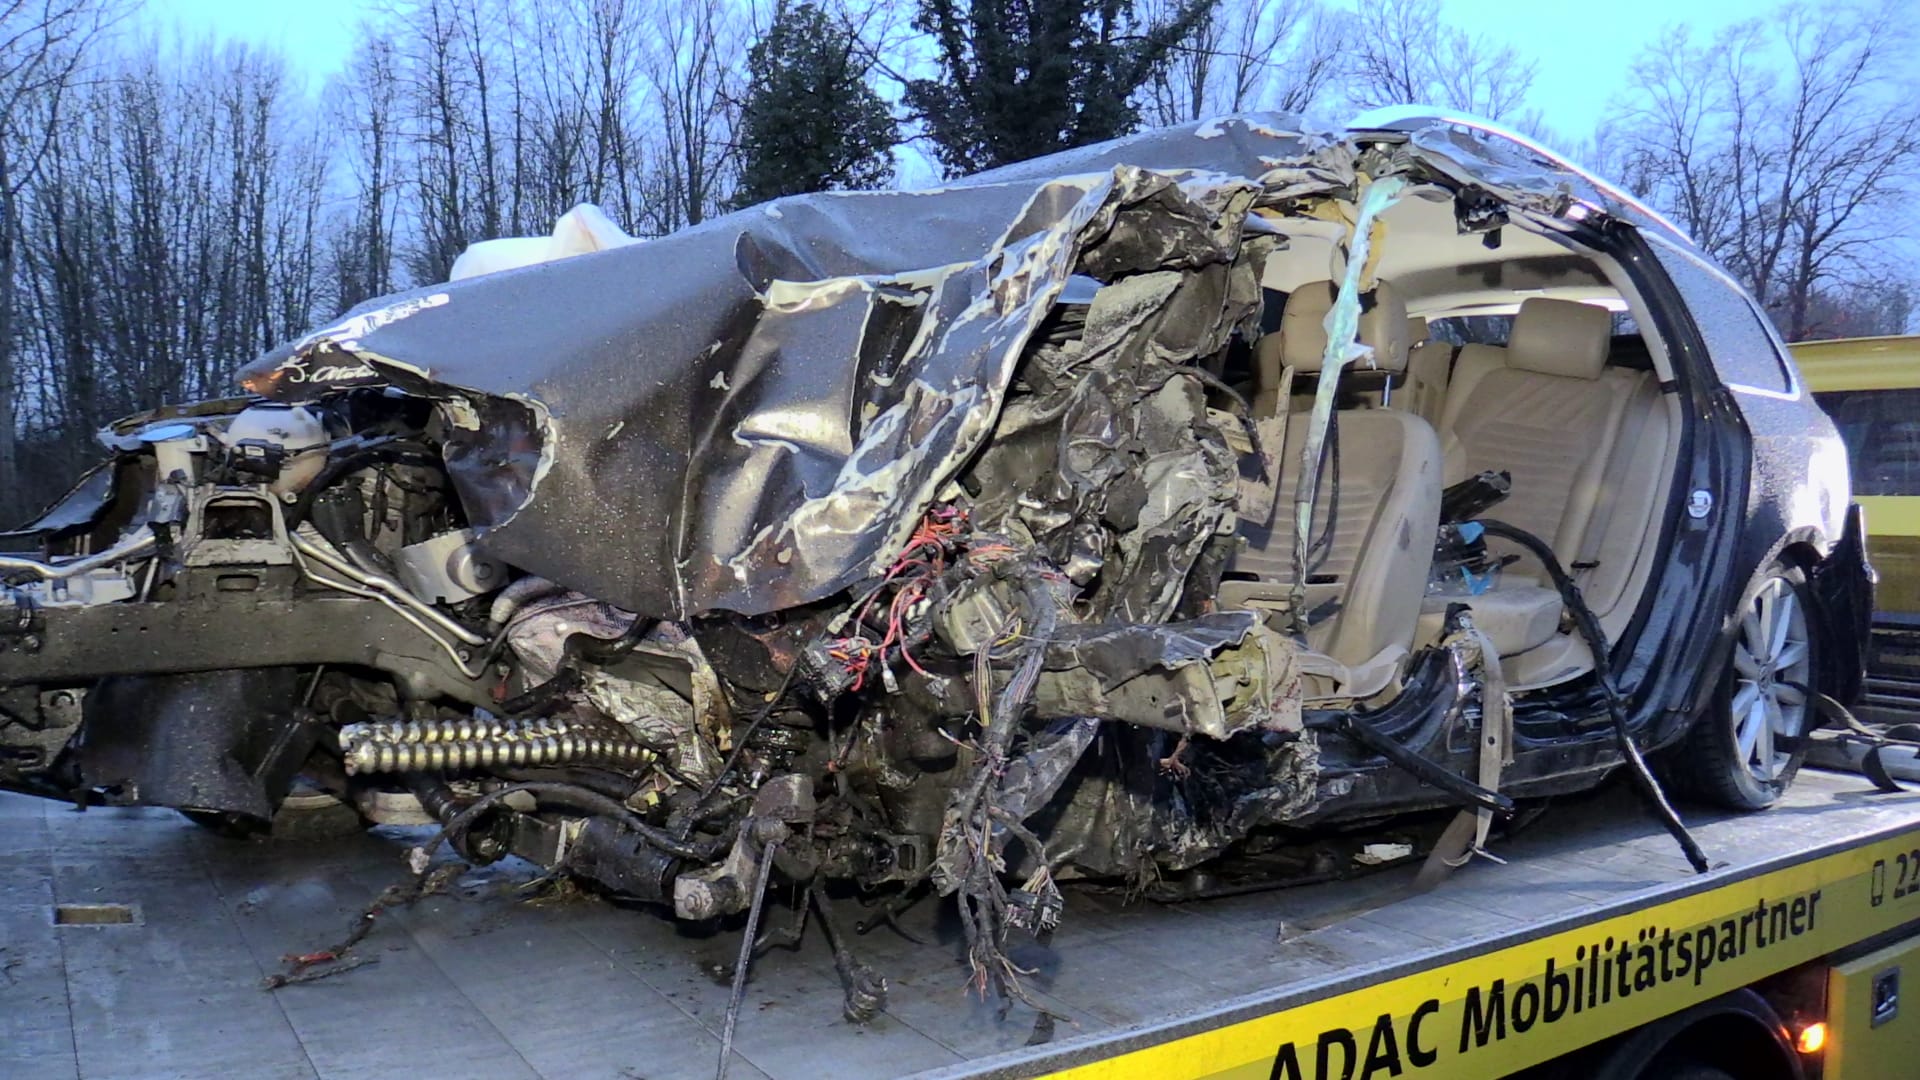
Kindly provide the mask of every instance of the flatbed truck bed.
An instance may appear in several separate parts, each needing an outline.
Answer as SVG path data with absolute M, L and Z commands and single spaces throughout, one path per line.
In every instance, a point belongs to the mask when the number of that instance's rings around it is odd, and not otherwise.
M 866 1028 L 846 1024 L 831 958 L 817 930 L 755 961 L 735 1044 L 732 1077 L 1010 1077 L 1044 1075 L 1314 1077 L 1322 1052 L 1355 1077 L 1500 1075 L 1920 919 L 1920 794 L 1876 794 L 1860 776 L 1806 771 L 1776 809 L 1743 817 L 1685 809 L 1716 869 L 1696 877 L 1661 828 L 1619 786 L 1554 806 L 1532 827 L 1494 848 L 1505 864 L 1477 858 L 1431 892 L 1410 892 L 1411 867 L 1342 881 L 1167 906 L 1075 886 L 1052 944 L 1015 949 L 1034 999 L 1063 1018 L 1048 1029 L 1033 1010 L 970 997 L 949 905 L 925 901 L 901 920 L 925 945 L 883 927 L 852 940 L 859 957 L 889 978 L 887 1011 Z M 531 868 L 510 862 L 472 871 L 449 893 L 385 915 L 356 952 L 378 962 L 317 982 L 264 991 L 260 982 L 284 957 L 333 942 L 381 889 L 403 877 L 407 834 L 386 829 L 331 843 L 243 843 L 212 836 L 168 812 L 68 807 L 0 794 L 0 1077 L 710 1077 L 714 1074 L 737 932 L 691 935 L 667 918 L 588 897 L 526 899 Z M 55 924 L 63 905 L 69 919 L 123 910 L 132 922 Z

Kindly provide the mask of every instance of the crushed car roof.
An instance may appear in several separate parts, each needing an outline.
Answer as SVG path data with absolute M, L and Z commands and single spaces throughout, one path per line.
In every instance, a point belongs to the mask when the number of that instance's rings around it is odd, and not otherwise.
M 1196 264 L 1234 257 L 1207 217 L 1243 195 L 1270 207 L 1303 197 L 1349 194 L 1369 176 L 1412 170 L 1489 196 L 1513 211 L 1556 216 L 1575 201 L 1604 205 L 1596 183 L 1518 147 L 1443 124 L 1388 134 L 1308 132 L 1292 117 L 1243 116 L 1154 131 L 980 174 L 932 191 L 836 192 L 797 196 L 737 212 L 661 239 L 380 298 L 252 363 L 240 376 L 247 390 L 290 401 L 356 385 L 386 385 L 441 401 L 449 470 L 490 554 L 636 612 L 679 619 L 714 609 L 760 614 L 825 598 L 880 568 L 991 430 L 1023 347 L 1054 307 L 1083 252 L 1098 244 L 1110 259 L 1163 266 L 1191 246 Z

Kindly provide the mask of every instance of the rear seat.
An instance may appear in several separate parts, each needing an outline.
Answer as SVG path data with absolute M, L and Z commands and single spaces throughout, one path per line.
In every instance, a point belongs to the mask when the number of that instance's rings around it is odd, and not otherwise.
M 1451 484 L 1485 470 L 1504 470 L 1512 475 L 1512 493 L 1487 515 L 1540 536 L 1570 571 L 1583 567 L 1589 530 L 1600 504 L 1629 399 L 1645 393 L 1651 374 L 1606 368 L 1612 315 L 1604 308 L 1568 301 L 1534 298 L 1522 303 L 1506 347 L 1468 345 L 1460 351 L 1446 396 L 1441 426 L 1446 482 Z M 1562 610 L 1561 598 L 1545 582 L 1544 571 L 1523 562 L 1509 568 L 1491 593 L 1465 599 L 1503 657 L 1542 645 L 1558 631 Z M 1446 598 L 1432 598 L 1423 609 L 1424 622 L 1437 620 Z
M 1452 348 L 1446 343 L 1432 341 L 1426 318 L 1413 317 L 1408 320 L 1409 356 L 1406 375 L 1401 393 L 1395 399 L 1395 404 L 1420 417 L 1437 428 L 1442 417 L 1453 354 Z
M 1587 602 L 1599 615 L 1610 637 L 1619 635 L 1631 613 L 1631 606 L 1609 616 L 1626 591 L 1636 563 L 1645 556 L 1646 535 L 1670 483 L 1668 451 L 1674 418 L 1656 375 L 1650 370 L 1636 373 L 1613 454 L 1603 477 L 1598 505 L 1587 530 L 1578 559 L 1569 565 Z
M 1337 412 L 1337 441 L 1330 435 L 1327 468 L 1322 472 L 1313 519 L 1316 538 L 1332 523 L 1332 534 L 1325 555 L 1310 569 L 1307 592 L 1310 646 L 1354 669 L 1392 649 L 1411 646 L 1429 571 L 1438 519 L 1442 456 L 1434 428 L 1416 416 L 1394 409 L 1356 409 Z M 1323 322 L 1334 295 L 1332 281 L 1302 285 L 1289 296 L 1279 330 L 1258 342 L 1256 412 L 1262 439 L 1282 442 L 1272 507 L 1239 523 L 1246 545 L 1229 564 L 1219 595 L 1224 605 L 1259 609 L 1284 607 L 1292 580 L 1292 509 L 1311 415 L 1305 410 L 1278 415 L 1280 373 L 1287 364 L 1308 377 L 1319 372 L 1327 340 Z M 1390 373 L 1403 370 L 1406 362 L 1404 306 L 1387 282 L 1380 282 L 1362 310 L 1358 340 L 1375 349 L 1375 366 Z M 1333 499 L 1335 460 L 1339 475 L 1337 503 Z

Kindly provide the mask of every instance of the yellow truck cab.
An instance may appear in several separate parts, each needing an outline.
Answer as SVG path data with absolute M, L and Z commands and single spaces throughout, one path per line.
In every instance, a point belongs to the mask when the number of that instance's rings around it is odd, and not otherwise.
M 1864 509 L 1870 540 L 1870 558 L 1879 575 L 1868 688 L 1862 713 L 1885 714 L 1920 703 L 1920 336 L 1887 336 L 1804 342 L 1790 346 L 1807 385 L 1835 423 L 1848 449 L 1855 498 Z

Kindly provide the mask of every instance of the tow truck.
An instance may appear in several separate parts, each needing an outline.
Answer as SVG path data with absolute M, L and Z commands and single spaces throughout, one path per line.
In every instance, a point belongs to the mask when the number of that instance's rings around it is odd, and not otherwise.
M 1391 830 L 1356 838 L 1352 853 L 1378 871 L 1285 889 L 1248 891 L 1224 872 L 1207 899 L 1167 904 L 1092 885 L 1068 889 L 1069 919 L 1055 937 L 1011 951 L 1037 1010 L 969 994 L 958 929 L 938 902 L 860 923 L 859 956 L 889 979 L 887 1010 L 865 1027 L 841 1019 L 835 948 L 816 931 L 788 944 L 775 926 L 748 986 L 727 1071 L 734 1077 L 1185 1078 L 1332 1080 L 1497 1076 L 1885 1080 L 1920 1074 L 1920 1006 L 1906 999 L 1920 975 L 1920 794 L 1877 792 L 1858 775 L 1807 770 L 1775 809 L 1746 816 L 1683 808 L 1714 866 L 1700 876 L 1621 785 L 1546 808 L 1549 826 L 1521 830 L 1428 889 Z M 0 1074 L 10 1078 L 194 1076 L 639 1076 L 654 1080 L 717 1075 L 735 932 L 689 935 L 664 918 L 586 897 L 541 893 L 532 867 L 510 861 L 468 872 L 449 893 L 380 912 L 360 949 L 366 965 L 329 980 L 262 991 L 261 976 L 355 920 L 387 883 L 403 878 L 404 829 L 325 843 L 230 844 L 159 810 L 94 808 L 82 814 L 45 801 L 0 797 Z

